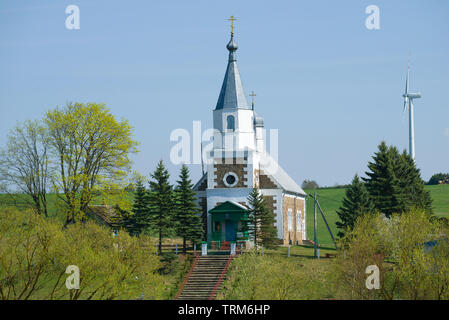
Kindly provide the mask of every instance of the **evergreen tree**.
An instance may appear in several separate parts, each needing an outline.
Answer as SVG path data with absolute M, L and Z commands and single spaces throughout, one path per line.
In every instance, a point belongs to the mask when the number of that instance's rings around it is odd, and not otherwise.
M 267 207 L 265 200 L 262 195 L 262 202 L 260 235 L 262 239 L 262 243 L 264 247 L 269 249 L 277 247 L 277 230 L 275 226 L 276 218 L 275 213 Z
M 148 194 L 145 188 L 141 179 L 138 179 L 136 183 L 134 195 L 134 203 L 132 209 L 132 214 L 127 215 L 124 220 L 125 226 L 129 233 L 133 235 L 137 235 L 141 233 L 145 230 L 150 226 L 149 214 L 148 209 Z
M 405 209 L 403 202 L 403 194 L 397 174 L 400 167 L 398 150 L 394 147 L 388 147 L 384 141 L 378 146 L 378 151 L 373 157 L 374 162 L 369 162 L 368 166 L 369 172 L 365 172 L 368 178 L 361 178 L 366 182 L 366 186 L 376 209 L 388 217 L 395 213 L 403 212 Z
M 366 172 L 367 178 L 362 178 L 366 183 L 367 189 L 373 201 L 375 209 L 389 217 L 394 213 L 402 213 L 413 207 L 424 209 L 430 214 L 432 211 L 430 194 L 424 190 L 424 183 L 420 176 L 420 171 L 416 167 L 415 161 L 404 151 L 401 155 L 397 148 L 393 146 L 388 147 L 384 141 L 379 145 L 378 150 L 373 157 L 373 162 L 369 162 L 368 166 L 369 172 Z
M 150 189 L 148 192 L 148 207 L 149 219 L 152 229 L 157 232 L 159 240 L 158 247 L 158 251 L 162 253 L 162 239 L 168 236 L 172 233 L 174 227 L 173 212 L 174 208 L 173 189 L 169 182 L 169 174 L 161 159 L 155 171 L 151 176 L 155 180 L 150 181 Z
M 444 183 L 446 182 L 444 181 L 449 181 L 449 173 L 439 173 L 432 175 L 432 176 L 429 180 L 427 184 L 430 185 L 438 185 L 440 181 Z
M 186 253 L 186 240 L 190 241 L 193 243 L 203 238 L 203 226 L 201 214 L 201 210 L 196 203 L 195 192 L 193 189 L 193 185 L 190 179 L 188 167 L 183 164 L 181 171 L 175 190 L 175 205 L 176 203 L 175 211 L 176 231 L 177 235 L 183 238 L 183 252 Z
M 255 186 L 248 197 L 248 200 L 250 208 L 248 211 L 248 215 L 247 219 L 243 225 L 244 231 L 248 231 L 249 238 L 253 240 L 256 249 L 259 242 L 268 248 L 274 247 L 276 242 L 276 229 L 274 225 L 275 221 L 274 213 L 269 210 L 264 199 L 262 194 L 260 194 L 258 188 Z
M 346 191 L 345 199 L 343 199 L 342 206 L 337 210 L 337 214 L 342 222 L 338 221 L 335 223 L 340 230 L 338 234 L 339 238 L 344 236 L 344 232 L 348 227 L 351 231 L 353 229 L 356 219 L 360 216 L 366 214 L 370 214 L 374 212 L 374 207 L 371 199 L 367 189 L 365 185 L 360 179 L 356 174 L 352 181 L 352 183 Z
M 114 218 L 119 226 L 119 228 L 125 229 L 130 235 L 136 235 L 137 233 L 134 228 L 134 226 L 133 213 L 122 209 L 118 206 L 116 206 L 115 209 L 117 213 L 115 217 Z
M 114 214 L 111 218 L 111 227 L 115 230 L 121 229 L 125 229 L 130 235 L 135 235 L 138 233 L 135 228 L 134 221 L 134 215 L 133 213 L 123 209 L 118 205 L 117 204 L 114 208 Z
M 430 193 L 424 189 L 425 183 L 421 178 L 420 169 L 417 168 L 415 162 L 408 153 L 404 150 L 400 157 L 402 168 L 400 172 L 400 176 L 401 186 L 405 195 L 405 202 L 407 209 L 416 208 L 424 209 L 427 214 L 432 214 L 432 199 Z

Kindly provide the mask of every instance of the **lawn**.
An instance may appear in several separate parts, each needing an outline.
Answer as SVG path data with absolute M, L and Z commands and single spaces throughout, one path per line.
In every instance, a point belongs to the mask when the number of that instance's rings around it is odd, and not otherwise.
M 248 253 L 237 256 L 232 262 L 222 287 L 217 297 L 218 300 L 225 299 L 256 299 L 279 299 L 283 300 L 292 299 L 321 299 L 334 298 L 333 289 L 329 276 L 333 260 L 325 257 L 326 252 L 336 254 L 336 250 L 320 248 L 320 259 L 313 258 L 314 250 L 312 246 L 291 246 L 289 258 L 287 254 L 288 247 L 278 247 L 277 249 L 265 250 L 264 255 Z

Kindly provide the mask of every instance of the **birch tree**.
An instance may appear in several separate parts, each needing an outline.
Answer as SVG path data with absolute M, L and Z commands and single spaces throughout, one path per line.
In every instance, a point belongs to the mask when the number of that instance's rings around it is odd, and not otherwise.
M 10 132 L 5 149 L 0 151 L 0 177 L 6 190 L 11 192 L 12 197 L 19 197 L 32 207 L 35 212 L 47 216 L 47 199 L 46 195 L 49 176 L 49 159 L 48 150 L 49 144 L 47 132 L 43 126 L 37 121 L 32 121 L 28 120 L 21 124 L 16 125 Z M 24 194 L 24 197 L 16 194 L 18 192 Z

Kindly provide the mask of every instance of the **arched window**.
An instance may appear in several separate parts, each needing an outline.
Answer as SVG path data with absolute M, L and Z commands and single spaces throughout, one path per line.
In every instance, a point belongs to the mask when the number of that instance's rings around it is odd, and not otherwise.
M 235 130 L 235 121 L 234 116 L 230 115 L 227 118 L 227 129 L 233 131 Z

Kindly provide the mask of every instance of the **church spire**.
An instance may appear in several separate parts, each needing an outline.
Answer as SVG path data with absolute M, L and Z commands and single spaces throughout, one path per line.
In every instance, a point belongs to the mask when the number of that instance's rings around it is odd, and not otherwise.
M 234 27 L 233 22 L 236 20 L 232 15 L 230 19 L 231 23 L 231 38 L 226 47 L 229 51 L 229 55 L 227 68 L 221 89 L 218 101 L 217 100 L 216 110 L 221 109 L 251 109 L 246 99 L 236 61 L 236 52 L 238 48 L 237 44 L 234 40 Z

